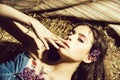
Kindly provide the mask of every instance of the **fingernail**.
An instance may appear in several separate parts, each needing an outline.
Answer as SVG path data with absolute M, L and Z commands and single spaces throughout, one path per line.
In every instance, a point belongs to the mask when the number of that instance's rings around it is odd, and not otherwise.
M 45 48 L 48 50 L 49 50 L 49 48 Z
M 57 49 L 59 49 L 58 45 L 56 48 Z

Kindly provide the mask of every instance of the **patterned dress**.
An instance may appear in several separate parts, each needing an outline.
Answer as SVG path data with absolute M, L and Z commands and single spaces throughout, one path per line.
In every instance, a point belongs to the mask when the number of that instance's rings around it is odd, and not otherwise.
M 46 80 L 43 78 L 43 74 L 45 74 L 43 71 L 43 67 L 37 76 L 37 73 L 36 75 L 34 68 L 36 65 L 36 63 L 34 61 L 32 62 L 33 66 L 33 68 L 26 67 L 27 64 L 29 60 L 29 56 L 25 53 L 27 52 L 23 52 L 23 53 L 18 54 L 18 56 L 4 63 L 1 63 L 0 66 L 0 80 Z

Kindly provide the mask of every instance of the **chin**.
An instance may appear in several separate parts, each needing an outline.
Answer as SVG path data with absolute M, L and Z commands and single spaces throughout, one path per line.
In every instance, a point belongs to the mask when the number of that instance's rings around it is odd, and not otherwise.
M 59 48 L 58 52 L 60 56 L 68 56 L 68 52 L 69 54 L 68 50 L 67 50 L 63 48 Z
M 64 48 L 59 48 L 58 51 L 59 54 L 63 54 L 67 53 L 66 49 Z

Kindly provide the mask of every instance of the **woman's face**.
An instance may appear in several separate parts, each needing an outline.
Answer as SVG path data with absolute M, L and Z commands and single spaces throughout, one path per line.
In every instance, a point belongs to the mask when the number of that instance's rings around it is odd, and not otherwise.
M 62 60 L 69 61 L 81 61 L 88 56 L 90 49 L 91 49 L 94 38 L 93 39 L 93 34 L 89 27 L 85 25 L 80 25 L 78 26 L 69 32 L 68 36 L 67 37 L 65 42 L 64 43 L 65 45 L 59 48 L 58 52 L 60 55 L 62 59 Z

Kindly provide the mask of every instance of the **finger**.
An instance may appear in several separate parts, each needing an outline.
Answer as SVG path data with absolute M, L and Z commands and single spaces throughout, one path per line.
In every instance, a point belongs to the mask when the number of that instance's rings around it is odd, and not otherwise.
M 47 42 L 44 38 L 40 38 L 40 39 L 43 43 L 45 46 L 47 50 L 49 50 L 49 46 Z
M 65 40 L 64 39 L 60 37 L 55 35 L 55 38 L 54 36 L 53 40 L 65 42 Z
M 59 47 L 55 42 L 53 39 L 49 38 L 46 39 L 50 42 L 48 43 L 50 43 L 57 49 L 59 49 Z
M 37 55 L 38 53 L 37 57 L 40 59 L 42 59 L 42 56 L 40 48 L 39 50 L 36 50 Z
M 55 43 L 59 45 L 60 48 L 60 46 L 64 46 L 66 45 L 63 43 L 67 41 L 63 39 L 60 37 L 55 35 L 55 38 L 53 39 Z
M 40 52 L 41 54 L 41 50 L 35 50 L 34 53 L 29 53 L 29 56 L 35 60 L 36 59 L 41 59 L 42 58 Z
M 65 45 L 62 41 L 58 40 L 56 41 L 55 42 L 60 46 L 58 47 L 65 46 Z
M 30 54 L 30 57 L 34 59 L 34 60 L 38 58 L 37 54 L 33 55 L 34 54 Z
M 58 36 L 58 38 L 57 36 L 58 40 L 63 41 L 61 42 L 65 42 L 66 41 L 62 38 Z
M 28 52 L 30 58 L 37 59 L 38 57 L 37 58 L 37 54 L 34 53 L 34 54 L 29 51 L 28 50 L 29 54 Z

